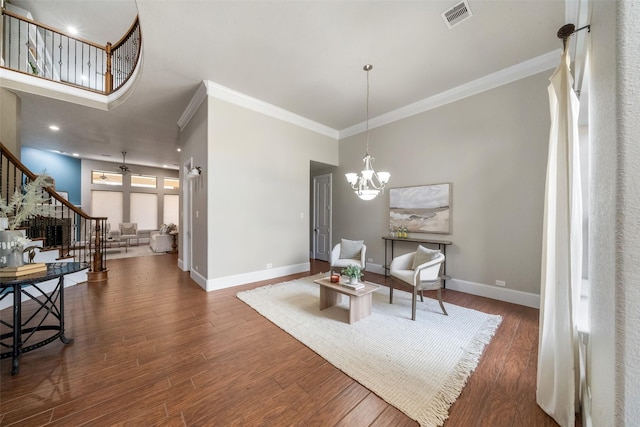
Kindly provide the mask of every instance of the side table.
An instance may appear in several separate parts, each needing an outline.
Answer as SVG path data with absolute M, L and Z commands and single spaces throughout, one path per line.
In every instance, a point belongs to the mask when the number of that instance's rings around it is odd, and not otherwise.
M 72 343 L 72 339 L 66 337 L 64 331 L 64 276 L 88 268 L 87 263 L 73 262 L 66 263 L 46 263 L 47 270 L 14 278 L 0 278 L 0 302 L 11 295 L 13 299 L 13 309 L 12 324 L 7 320 L 0 319 L 0 326 L 8 328 L 12 331 L 0 334 L 0 350 L 10 349 L 0 353 L 0 359 L 12 357 L 12 375 L 19 374 L 19 358 L 21 354 L 43 346 L 59 338 L 65 344 Z M 22 319 L 22 295 L 37 303 L 35 311 L 28 319 Z M 57 278 L 59 279 L 52 293 L 46 293 L 38 284 Z M 52 335 L 46 333 L 44 338 L 40 331 L 53 331 Z M 56 322 L 50 322 L 51 318 Z

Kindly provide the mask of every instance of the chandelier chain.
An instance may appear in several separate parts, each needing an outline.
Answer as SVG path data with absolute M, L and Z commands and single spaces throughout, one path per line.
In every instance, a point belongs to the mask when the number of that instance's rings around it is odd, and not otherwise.
M 367 77 L 367 82 L 366 103 L 366 153 L 368 156 L 369 152 L 369 99 L 370 95 L 369 88 L 369 73 L 370 69 L 364 68 L 366 69 Z

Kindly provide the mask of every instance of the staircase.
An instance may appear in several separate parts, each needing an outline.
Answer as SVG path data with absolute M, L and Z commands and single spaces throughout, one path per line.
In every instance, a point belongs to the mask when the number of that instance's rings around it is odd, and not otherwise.
M 24 219 L 17 228 L 23 232 L 36 245 L 34 262 L 67 262 L 71 261 L 88 263 L 89 271 L 85 273 L 87 282 L 100 282 L 107 279 L 106 253 L 106 226 L 107 218 L 90 216 L 60 196 L 52 186 L 44 188 L 50 197 L 47 208 L 47 216 L 41 215 L 32 215 Z M 0 194 L 4 200 L 8 200 L 16 191 L 22 189 L 23 184 L 34 180 L 38 177 L 24 165 L 0 142 Z

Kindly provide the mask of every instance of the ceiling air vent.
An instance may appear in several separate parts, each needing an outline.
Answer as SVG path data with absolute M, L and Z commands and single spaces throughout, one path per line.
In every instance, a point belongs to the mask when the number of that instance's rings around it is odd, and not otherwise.
M 450 29 L 472 16 L 471 10 L 466 0 L 457 4 L 451 8 L 446 11 L 442 13 L 442 16 L 449 29 Z

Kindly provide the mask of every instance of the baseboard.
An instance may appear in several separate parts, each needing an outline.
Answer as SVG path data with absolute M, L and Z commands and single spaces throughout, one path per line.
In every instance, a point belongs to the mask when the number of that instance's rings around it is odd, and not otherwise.
M 365 272 L 368 271 L 378 274 L 382 274 L 383 275 L 385 274 L 385 270 L 383 266 L 381 265 L 367 262 L 366 265 Z
M 289 275 L 309 271 L 310 269 L 310 262 L 268 269 L 226 277 L 211 279 L 206 280 L 205 291 L 212 291 L 231 287 Z
M 190 270 L 190 278 L 198 284 L 202 289 L 207 290 L 207 279 L 198 272 L 194 270 Z
M 513 303 L 539 309 L 540 303 L 540 296 L 536 294 L 478 283 L 453 278 L 446 281 L 446 288 L 470 294 L 489 298 L 506 302 Z M 366 270 L 375 273 L 385 275 L 385 269 L 381 264 L 367 263 Z
M 453 278 L 446 281 L 446 288 L 470 294 L 489 298 L 539 309 L 540 303 L 540 295 L 511 289 L 493 286 Z

